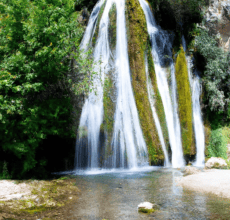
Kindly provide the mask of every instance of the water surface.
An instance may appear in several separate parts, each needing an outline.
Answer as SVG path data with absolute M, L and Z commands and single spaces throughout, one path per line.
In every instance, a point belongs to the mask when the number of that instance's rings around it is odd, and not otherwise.
M 107 219 L 111 220 L 116 219 L 186 219 L 230 219 L 230 201 L 226 199 L 222 199 L 215 196 L 190 191 L 176 185 L 176 179 L 181 177 L 183 175 L 181 171 L 173 169 L 159 168 L 152 167 L 148 169 L 128 171 L 118 170 L 115 172 L 105 172 L 104 170 L 100 170 L 82 173 L 77 172 L 76 181 L 77 185 L 81 191 L 78 201 L 73 205 L 71 213 L 66 218 L 83 220 L 88 219 L 97 220 Z M 146 201 L 151 202 L 158 205 L 159 210 L 150 215 L 138 213 L 137 208 L 138 204 Z

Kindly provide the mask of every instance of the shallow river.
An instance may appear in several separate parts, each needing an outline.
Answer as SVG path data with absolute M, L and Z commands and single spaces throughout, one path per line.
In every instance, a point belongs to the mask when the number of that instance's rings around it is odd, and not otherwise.
M 212 195 L 198 193 L 186 190 L 176 185 L 176 179 L 181 177 L 183 174 L 177 170 L 150 167 L 139 171 L 128 171 L 111 172 L 107 173 L 102 171 L 81 173 L 76 176 L 77 185 L 81 191 L 79 195 L 79 199 L 73 206 L 67 218 L 82 220 L 98 220 L 107 219 L 111 220 L 128 219 L 197 219 L 201 220 L 204 219 L 230 219 L 230 201 L 226 199 L 222 199 Z M 150 215 L 139 213 L 138 214 L 137 207 L 139 203 L 147 201 L 158 205 L 159 210 Z

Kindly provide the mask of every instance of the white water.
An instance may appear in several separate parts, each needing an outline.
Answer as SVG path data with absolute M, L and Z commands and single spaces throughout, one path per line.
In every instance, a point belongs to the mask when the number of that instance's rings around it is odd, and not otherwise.
M 205 159 L 205 138 L 204 129 L 201 112 L 200 101 L 201 87 L 200 83 L 200 79 L 198 75 L 196 75 L 194 76 L 193 85 L 193 92 L 192 96 L 193 104 L 193 116 L 194 124 L 195 136 L 197 153 L 196 155 L 196 159 L 195 163 L 192 164 L 195 166 L 200 167 L 204 167 Z
M 148 96 L 149 100 L 153 116 L 157 130 L 160 141 L 164 154 L 165 159 L 164 162 L 164 166 L 167 167 L 171 166 L 169 159 L 168 154 L 165 143 L 162 130 L 160 124 L 160 122 L 158 116 L 156 112 L 155 105 L 154 92 L 150 77 L 149 76 L 149 72 L 148 67 L 147 58 L 145 59 L 146 73 L 147 88 Z
M 93 35 L 95 31 L 97 19 L 100 11 L 101 7 L 105 0 L 100 0 L 95 6 L 90 16 L 88 24 L 81 43 L 80 48 L 85 52 L 89 48 L 92 38 Z
M 176 77 L 175 76 L 175 67 L 173 61 L 171 64 L 171 77 L 172 93 L 173 113 L 174 125 L 176 142 L 178 145 L 178 149 L 180 150 L 176 152 L 178 158 L 184 157 L 183 156 L 183 154 L 181 140 L 181 131 L 179 118 L 178 113 L 177 95 Z
M 155 69 L 157 80 L 159 90 L 162 100 L 165 111 L 166 120 L 168 129 L 169 136 L 169 140 L 172 151 L 172 167 L 176 168 L 179 167 L 183 167 L 185 164 L 183 157 L 183 153 L 182 148 L 181 139 L 177 138 L 181 136 L 180 131 L 180 129 L 177 129 L 178 124 L 174 117 L 176 113 L 176 118 L 178 118 L 178 116 L 177 111 L 173 111 L 173 107 L 169 91 L 169 86 L 167 80 L 166 71 L 161 67 L 160 62 L 159 56 L 160 51 L 158 50 L 156 41 L 156 37 L 159 33 L 159 29 L 156 24 L 151 10 L 148 4 L 145 0 L 139 0 L 140 3 L 142 7 L 146 18 L 148 33 L 149 33 L 152 44 L 152 53 L 154 61 Z
M 103 121 L 103 86 L 104 78 L 110 69 L 109 63 L 111 52 L 109 46 L 109 38 L 108 34 L 109 20 L 109 12 L 113 3 L 116 3 L 117 15 L 117 28 L 116 57 L 115 66 L 117 97 L 116 107 L 114 119 L 114 128 L 112 144 L 113 150 L 113 155 L 107 160 L 112 160 L 112 164 L 110 161 L 104 162 L 104 165 L 109 164 L 114 168 L 135 168 L 141 165 L 148 165 L 148 153 L 141 129 L 138 115 L 131 83 L 131 75 L 129 65 L 126 31 L 125 10 L 125 0 L 107 0 L 103 14 L 100 22 L 99 31 L 99 35 L 94 52 L 94 59 L 96 63 L 94 71 L 98 73 L 93 80 L 94 91 L 90 93 L 83 107 L 80 121 L 79 130 L 87 139 L 80 134 L 76 149 L 76 163 L 77 167 L 83 167 L 82 161 L 86 160 L 88 161 L 87 168 L 99 168 L 99 163 L 100 127 Z M 95 7 L 93 15 L 91 15 L 88 27 L 82 42 L 82 48 L 86 51 L 88 46 L 91 41 L 95 28 L 96 22 L 100 9 L 100 8 L 104 1 L 100 1 Z
M 115 115 L 114 127 L 114 131 L 112 144 L 114 150 L 113 167 L 117 166 L 118 159 L 119 161 L 119 166 L 124 168 L 125 164 L 125 151 L 128 159 L 127 164 L 129 168 L 133 168 L 139 165 L 148 163 L 147 147 L 146 146 L 141 129 L 138 115 L 131 83 L 131 75 L 129 65 L 127 42 L 126 30 L 125 9 L 125 0 L 116 0 L 117 16 L 117 34 L 116 51 L 116 55 L 117 83 L 116 81 L 117 89 L 117 99 Z
M 102 123 L 103 119 L 103 89 L 104 75 L 108 72 L 109 68 L 108 64 L 110 56 L 110 51 L 108 39 L 109 13 L 109 11 L 112 5 L 112 0 L 108 0 L 105 7 L 100 23 L 99 28 L 99 34 L 94 52 L 94 59 L 95 63 L 94 70 L 97 74 L 95 76 L 93 80 L 93 90 L 90 94 L 83 107 L 81 116 L 80 120 L 79 131 L 83 130 L 87 132 L 88 162 L 88 167 L 94 168 L 98 167 L 98 162 L 99 156 L 98 151 L 99 143 L 100 127 Z M 92 37 L 93 31 L 95 28 L 95 24 L 94 20 L 96 20 L 99 13 L 95 13 L 95 16 L 91 16 L 88 28 L 83 39 L 82 49 L 86 49 L 87 45 L 89 44 Z M 80 158 L 82 155 L 83 148 L 86 143 L 83 144 L 81 135 L 79 135 L 78 147 L 76 151 L 77 164 L 79 165 Z M 104 1 L 100 1 L 96 6 L 94 10 L 100 10 L 100 7 Z M 93 23 L 94 21 L 94 25 L 90 25 Z
M 193 123 L 195 136 L 196 148 L 196 161 L 192 164 L 195 166 L 200 167 L 204 167 L 205 159 L 205 136 L 201 110 L 200 101 L 201 89 L 200 78 L 197 72 L 198 71 L 195 71 L 193 76 L 192 69 L 193 67 L 193 63 L 190 56 L 186 56 L 186 58 L 188 69 L 189 80 L 192 93 L 193 114 Z M 185 52 L 186 50 L 186 42 L 184 38 L 184 36 L 182 36 L 182 43 L 184 50 Z

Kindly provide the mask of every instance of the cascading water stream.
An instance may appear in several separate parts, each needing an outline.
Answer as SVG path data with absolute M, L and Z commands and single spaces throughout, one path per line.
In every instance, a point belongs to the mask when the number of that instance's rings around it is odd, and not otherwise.
M 95 63 L 94 70 L 97 74 L 93 79 L 93 90 L 90 94 L 83 107 L 81 116 L 80 120 L 79 131 L 79 139 L 77 144 L 78 146 L 76 152 L 76 162 L 77 167 L 82 167 L 82 159 L 81 157 L 84 150 L 87 151 L 88 156 L 87 160 L 88 162 L 87 166 L 91 168 L 98 168 L 98 151 L 99 141 L 100 127 L 102 123 L 103 119 L 103 89 L 104 75 L 108 72 L 109 68 L 108 64 L 110 56 L 110 51 L 108 39 L 109 12 L 112 5 L 112 1 L 108 0 L 106 4 L 100 23 L 99 28 L 99 35 L 94 52 L 94 59 Z M 89 44 L 91 39 L 90 34 L 92 35 L 95 27 L 95 23 L 94 21 L 98 15 L 98 11 L 103 2 L 104 1 L 100 1 L 96 6 L 94 10 L 97 15 L 91 16 L 91 20 L 89 22 L 90 25 L 85 34 L 85 37 L 83 38 L 82 49 L 86 49 L 87 45 Z M 88 147 L 88 150 L 85 150 L 86 146 Z M 86 136 L 84 139 L 83 135 Z M 85 140 L 87 136 L 87 141 Z M 94 25 L 90 24 L 94 23 Z
M 192 96 L 193 104 L 193 112 L 195 136 L 197 152 L 196 157 L 196 161 L 192 164 L 195 166 L 200 167 L 204 167 L 205 159 L 205 138 L 204 129 L 201 112 L 200 101 L 201 87 L 200 82 L 200 78 L 196 72 L 194 77 L 193 84 L 193 92 Z
M 175 73 L 175 67 L 173 62 L 171 62 L 171 80 L 172 92 L 173 110 L 174 126 L 176 137 L 176 143 L 178 143 L 180 144 L 179 149 L 181 149 L 182 148 L 181 143 L 181 138 L 180 123 L 178 115 L 178 111 L 177 96 L 177 89 Z M 177 157 L 183 157 L 183 153 L 180 151 L 175 152 L 178 154 Z
M 152 112 L 153 116 L 156 126 L 158 133 L 158 134 L 161 144 L 164 154 L 165 159 L 164 161 L 164 165 L 165 167 L 169 167 L 171 165 L 169 159 L 168 154 L 165 143 L 164 139 L 163 134 L 160 123 L 157 113 L 156 113 L 154 96 L 154 92 L 150 77 L 149 76 L 149 72 L 148 68 L 147 57 L 145 60 L 146 72 L 146 76 L 147 86 L 148 96 Z
M 114 157 L 113 166 L 116 167 L 118 157 L 116 157 L 118 149 L 120 149 L 120 167 L 125 167 L 125 151 L 127 154 L 127 164 L 129 168 L 134 168 L 138 166 L 138 164 L 148 164 L 147 148 L 145 143 L 140 125 L 138 114 L 132 89 L 131 80 L 131 76 L 129 64 L 127 42 L 126 30 L 125 9 L 125 0 L 116 0 L 117 14 L 117 33 L 116 52 L 116 56 L 117 82 L 116 81 L 117 89 L 117 99 L 115 115 L 114 130 L 113 139 L 112 143 L 114 151 Z
M 169 140 L 172 151 L 172 166 L 175 168 L 179 167 L 183 167 L 185 164 L 184 162 L 182 148 L 181 139 L 177 138 L 181 136 L 180 131 L 180 129 L 177 129 L 178 124 L 177 123 L 179 120 L 174 120 L 175 112 L 174 110 L 173 112 L 173 107 L 172 102 L 170 97 L 169 86 L 167 80 L 166 73 L 163 69 L 160 64 L 159 54 L 160 52 L 157 47 L 156 38 L 156 37 L 159 33 L 159 29 L 156 24 L 151 10 L 148 4 L 145 0 L 139 0 L 140 3 L 145 15 L 146 19 L 148 32 L 150 36 L 150 38 L 152 45 L 152 53 L 154 61 L 155 71 L 159 90 L 162 100 L 165 111 L 166 120 L 168 129 L 169 136 Z M 178 115 L 176 111 L 176 118 L 178 118 Z
M 188 69 L 189 79 L 190 85 L 192 92 L 193 115 L 193 121 L 195 137 L 196 147 L 196 151 L 197 151 L 196 155 L 196 159 L 193 165 L 199 167 L 204 167 L 205 159 L 205 139 L 204 128 L 203 124 L 202 117 L 200 102 L 201 89 L 200 78 L 196 70 L 195 69 L 194 75 L 192 74 L 193 62 L 190 56 L 186 56 L 186 58 Z M 182 43 L 184 50 L 185 52 L 186 50 L 186 42 L 184 36 L 182 36 Z
M 90 16 L 88 24 L 81 43 L 80 47 L 85 53 L 88 48 L 95 30 L 96 24 L 101 7 L 105 0 L 100 0 L 95 6 Z

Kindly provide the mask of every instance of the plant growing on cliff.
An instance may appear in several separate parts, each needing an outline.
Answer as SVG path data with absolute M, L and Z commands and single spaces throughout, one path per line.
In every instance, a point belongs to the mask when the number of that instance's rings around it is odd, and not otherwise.
M 211 111 L 227 111 L 229 107 L 230 97 L 230 58 L 229 54 L 225 53 L 222 48 L 218 47 L 216 39 L 212 37 L 204 30 L 200 30 L 200 34 L 195 37 L 195 46 L 200 54 L 204 57 L 206 64 L 204 73 L 202 78 L 205 88 L 206 94 L 205 98 Z

